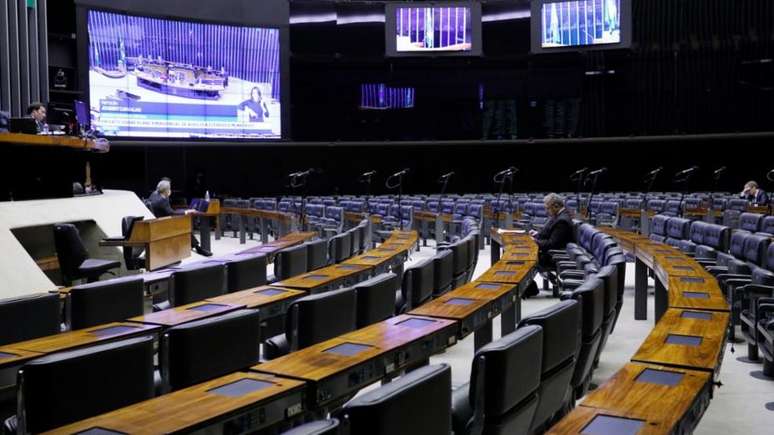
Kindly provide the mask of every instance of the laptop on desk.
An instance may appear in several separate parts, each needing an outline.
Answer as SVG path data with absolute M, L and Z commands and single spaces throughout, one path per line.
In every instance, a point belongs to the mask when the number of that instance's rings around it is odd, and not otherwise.
M 38 133 L 36 121 L 32 118 L 15 118 L 10 118 L 9 131 L 12 133 L 37 134 Z

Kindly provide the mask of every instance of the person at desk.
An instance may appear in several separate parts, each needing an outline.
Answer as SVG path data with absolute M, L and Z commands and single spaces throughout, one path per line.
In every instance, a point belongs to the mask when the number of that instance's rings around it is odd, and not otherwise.
M 538 264 L 540 269 L 551 269 L 554 265 L 549 251 L 555 249 L 564 249 L 568 243 L 573 242 L 572 219 L 568 211 L 566 210 L 563 197 L 554 193 L 550 193 L 544 197 L 544 205 L 548 215 L 549 219 L 540 231 L 530 231 L 530 235 L 532 236 L 539 248 L 538 257 Z M 537 295 L 539 291 L 536 283 L 534 279 L 524 293 L 525 298 Z
M 163 178 L 157 185 L 157 189 L 152 193 L 148 199 L 152 213 L 158 218 L 176 215 L 188 214 L 196 211 L 191 209 L 183 210 L 176 210 L 171 207 L 169 197 L 171 194 L 171 183 L 168 178 Z M 191 243 L 192 249 L 200 255 L 209 257 L 213 254 L 202 247 L 199 242 L 193 234 L 191 234 Z
M 47 133 L 48 127 L 46 123 L 45 124 L 47 114 L 46 111 L 47 111 L 46 106 L 39 102 L 32 102 L 27 108 L 27 112 L 28 116 L 35 120 L 38 134 Z
M 766 192 L 759 188 L 757 182 L 753 181 L 748 181 L 744 186 L 744 190 L 740 193 L 740 197 L 756 205 L 768 205 L 769 198 Z
M 269 112 L 265 102 L 262 100 L 262 96 L 259 88 L 256 86 L 251 89 L 250 98 L 239 104 L 238 109 L 246 114 L 250 122 L 263 122 L 265 117 L 269 117 Z

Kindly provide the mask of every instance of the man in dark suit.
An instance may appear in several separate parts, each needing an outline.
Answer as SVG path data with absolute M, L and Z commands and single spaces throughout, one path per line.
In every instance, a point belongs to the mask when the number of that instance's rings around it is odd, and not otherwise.
M 164 178 L 158 183 L 156 191 L 152 192 L 148 199 L 151 211 L 158 218 L 169 216 L 188 214 L 196 210 L 176 210 L 171 207 L 169 197 L 171 194 L 171 183 L 168 178 Z M 191 234 L 191 243 L 192 249 L 196 251 L 199 255 L 208 256 L 212 256 L 211 252 L 202 248 L 198 240 Z
M 538 261 L 540 269 L 552 269 L 554 265 L 549 251 L 555 249 L 564 249 L 568 243 L 573 242 L 572 219 L 569 213 L 564 206 L 564 198 L 558 194 L 550 193 L 544 197 L 544 203 L 549 219 L 540 231 L 530 231 L 530 235 L 533 237 L 539 248 Z M 528 297 L 538 295 L 539 291 L 536 283 L 533 281 L 525 292 L 524 297 Z
M 35 120 L 36 125 L 37 133 L 43 133 L 47 131 L 47 126 L 45 122 L 47 114 L 46 111 L 46 106 L 39 102 L 33 102 L 28 106 L 26 111 L 29 117 Z
M 757 182 L 753 181 L 748 181 L 745 185 L 743 190 L 740 195 L 741 198 L 745 199 L 751 203 L 757 205 L 768 205 L 769 200 L 768 196 L 766 192 L 759 188 Z

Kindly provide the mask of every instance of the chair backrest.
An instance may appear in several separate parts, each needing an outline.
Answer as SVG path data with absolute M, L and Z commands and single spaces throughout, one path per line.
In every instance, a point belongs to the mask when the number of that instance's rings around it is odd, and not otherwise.
M 765 233 L 770 234 L 774 234 L 774 216 L 767 216 L 763 218 L 761 222 L 759 231 Z
M 279 280 L 287 279 L 294 276 L 307 272 L 309 270 L 308 263 L 308 245 L 302 244 L 302 245 L 286 248 L 277 252 L 274 262 L 274 275 Z
M 767 250 L 771 242 L 771 238 L 765 235 L 751 234 L 745 239 L 744 246 L 744 259 L 755 264 L 756 265 L 761 266 L 765 264 L 767 254 Z
M 55 334 L 60 332 L 60 305 L 59 294 L 53 293 L 42 293 L 0 300 L 0 345 L 18 342 Z
M 354 330 L 356 326 L 357 305 L 356 300 L 356 291 L 352 288 L 342 289 L 304 297 L 296 300 L 290 305 L 286 319 L 286 332 L 291 351 L 298 350 L 345 333 Z
M 310 241 L 303 244 L 307 247 L 307 269 L 310 271 L 318 269 L 328 265 L 328 242 L 321 238 L 320 240 Z
M 350 250 L 350 255 L 355 255 L 360 251 L 361 247 L 360 236 L 361 238 L 361 230 L 360 232 L 357 227 L 351 229 L 346 232 L 350 234 L 351 245 Z
M 581 332 L 584 340 L 593 337 L 600 328 L 602 324 L 604 316 L 604 309 L 605 289 L 604 282 L 596 277 L 592 277 L 585 280 L 583 284 L 573 291 L 573 298 L 581 302 L 582 322 Z
M 691 221 L 687 219 L 683 218 L 671 218 L 667 223 L 667 236 L 671 238 L 680 240 L 688 238 Z
M 330 238 L 328 242 L 329 257 L 332 263 L 338 263 L 347 259 L 351 256 L 351 234 L 347 232 L 348 233 L 342 233 Z
M 596 273 L 596 277 L 600 279 L 604 282 L 604 290 L 603 317 L 605 321 L 609 320 L 607 316 L 614 315 L 618 296 L 618 271 L 616 266 L 612 265 L 608 265 L 603 267 Z
M 144 250 L 143 248 L 133 247 L 128 246 L 122 248 L 125 265 L 128 270 L 132 270 L 136 269 L 138 265 L 137 263 L 139 258 Z M 122 236 L 127 240 L 131 235 L 135 222 L 143 220 L 144 216 L 127 216 L 122 218 L 122 226 L 121 224 Z
M 226 265 L 222 263 L 217 263 L 213 264 L 199 265 L 182 269 L 173 273 L 170 280 L 170 304 L 174 307 L 200 301 L 207 298 L 225 294 L 227 286 L 226 269 Z
M 257 310 L 239 310 L 234 312 L 181 325 L 168 329 L 162 336 L 160 351 L 160 364 L 165 386 L 172 390 L 176 390 L 232 372 L 245 369 L 257 363 L 259 359 L 260 317 Z
M 707 224 L 704 228 L 703 245 L 708 246 L 719 251 L 728 251 L 730 229 L 726 226 L 715 224 Z
M 228 258 L 227 265 L 227 282 L 228 292 L 234 292 L 267 284 L 267 257 L 263 254 L 237 254 Z
M 356 324 L 357 328 L 362 328 L 369 325 L 386 319 L 390 317 L 394 314 L 396 292 L 400 284 L 400 280 L 396 274 L 389 272 L 381 274 L 362 282 L 356 284 L 354 288 L 356 292 L 357 306 Z
M 469 262 L 468 251 L 469 246 L 467 241 L 460 241 L 453 243 L 450 247 L 453 253 L 453 271 L 455 276 L 465 273 L 468 267 Z
M 143 296 L 144 292 L 144 280 L 138 276 L 129 276 L 82 285 L 74 287 L 70 290 L 69 317 L 69 322 L 72 330 L 81 329 L 100 324 L 120 321 L 143 314 L 144 302 Z
M 450 250 L 443 250 L 437 252 L 433 258 L 434 270 L 434 279 L 433 292 L 437 295 L 442 293 L 450 289 L 453 281 L 453 252 Z
M 447 364 L 426 366 L 410 372 L 395 381 L 357 397 L 345 405 L 340 413 L 351 422 L 351 434 L 388 435 L 448 435 L 451 431 L 451 369 Z
M 746 231 L 741 230 L 737 230 L 732 233 L 729 246 L 729 253 L 737 259 L 741 259 L 745 258 L 744 252 L 744 248 L 745 242 L 750 233 Z
M 756 232 L 760 230 L 760 225 L 763 218 L 763 214 L 751 213 L 745 213 L 740 213 L 738 224 L 739 222 L 739 229 L 751 232 Z
M 24 412 L 19 414 L 20 433 L 38 433 L 126 406 L 153 397 L 154 391 L 153 373 L 154 341 L 152 335 L 72 351 L 53 354 L 30 361 L 21 368 L 19 375 L 19 402 Z
M 473 407 L 476 401 L 475 394 L 479 383 L 483 382 L 483 387 L 485 408 L 484 413 L 487 418 L 502 416 L 512 410 L 525 400 L 535 393 L 540 383 L 543 349 L 543 332 L 542 327 L 534 325 L 526 325 L 501 338 L 486 345 L 477 351 L 474 357 L 471 375 L 469 399 Z M 482 364 L 481 357 L 484 357 L 483 365 L 485 374 L 482 378 L 479 374 Z M 530 414 L 527 424 L 532 423 Z
M 700 221 L 695 221 L 690 224 L 689 235 L 689 239 L 694 243 L 699 245 L 704 244 L 704 234 L 706 230 L 707 223 Z
M 80 237 L 78 229 L 72 224 L 63 223 L 65 224 L 58 224 L 54 226 L 54 241 L 58 259 L 62 273 L 67 278 L 74 278 L 78 276 L 78 268 L 88 257 L 88 253 Z
M 543 335 L 542 374 L 546 378 L 553 370 L 574 357 L 580 338 L 578 332 L 581 325 L 581 305 L 577 300 L 569 299 L 552 305 L 542 310 L 533 313 L 520 321 L 519 326 L 532 325 L 543 327 Z
M 657 215 L 653 217 L 651 224 L 650 229 L 651 234 L 655 234 L 661 236 L 666 236 L 667 232 L 667 224 L 670 218 L 669 216 L 661 215 Z
M 417 307 L 432 297 L 434 286 L 434 262 L 432 258 L 428 258 L 417 263 L 405 269 L 403 279 L 403 286 L 408 286 L 411 290 L 411 307 Z M 404 287 L 404 294 L 406 289 Z

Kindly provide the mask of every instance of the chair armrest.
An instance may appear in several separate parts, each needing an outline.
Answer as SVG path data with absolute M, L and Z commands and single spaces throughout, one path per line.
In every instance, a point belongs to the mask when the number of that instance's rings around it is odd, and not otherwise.
M 573 292 L 569 291 L 563 291 L 565 292 L 561 292 L 559 298 L 561 300 L 567 300 L 572 299 Z
M 549 254 L 554 255 L 566 255 L 567 253 L 568 252 L 564 249 L 550 249 L 548 252 Z
M 284 355 L 288 354 L 290 350 L 289 343 L 287 340 L 286 334 L 280 334 L 270 338 L 264 342 L 264 358 L 268 360 L 274 359 Z
M 581 279 L 585 278 L 586 275 L 584 271 L 576 270 L 565 270 L 559 274 L 559 278 L 560 280 L 571 279 Z
M 466 429 L 474 413 L 469 400 L 469 392 L 470 384 L 466 383 L 452 390 L 452 401 L 451 405 L 452 425 L 454 433 L 466 433 Z

